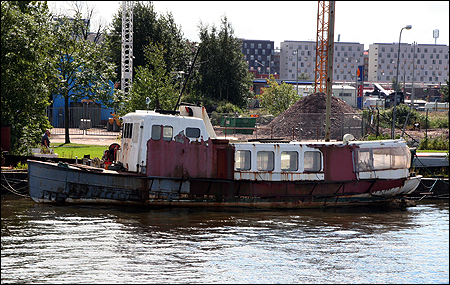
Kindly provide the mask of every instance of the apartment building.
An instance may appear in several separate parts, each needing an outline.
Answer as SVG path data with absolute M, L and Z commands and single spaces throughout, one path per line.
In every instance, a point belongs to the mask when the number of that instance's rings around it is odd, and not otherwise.
M 418 84 L 431 85 L 435 85 L 445 83 L 445 79 L 449 79 L 449 48 L 447 45 L 425 44 L 418 44 L 414 46 L 412 44 L 402 43 L 400 46 L 400 61 L 398 72 L 398 81 L 406 86 L 412 82 L 414 71 L 414 82 Z M 376 43 L 369 46 L 368 81 L 373 82 L 386 83 L 390 83 L 397 75 L 398 43 Z
M 273 41 L 265 40 L 256 40 L 240 39 L 243 41 L 242 46 L 242 53 L 244 57 L 248 64 L 249 71 L 259 74 L 266 74 L 266 78 L 270 74 L 278 73 L 278 70 L 274 69 L 274 63 L 275 55 L 274 57 L 275 50 Z
M 280 48 L 274 48 L 274 42 L 265 40 L 247 40 L 243 39 L 242 52 L 249 66 L 249 70 L 259 74 L 278 74 L 280 80 L 290 81 L 295 80 L 303 73 L 309 74 L 309 81 L 315 81 L 316 41 L 285 41 L 280 43 Z M 359 65 L 364 65 L 364 81 L 368 83 L 373 82 L 389 84 L 396 75 L 397 67 L 398 43 L 378 43 L 370 45 L 368 50 L 364 51 L 364 44 L 352 42 L 334 42 L 333 82 L 339 84 L 350 84 L 356 81 L 356 72 Z M 400 54 L 399 81 L 406 86 L 410 86 L 414 69 L 414 81 L 416 85 L 428 86 L 432 85 L 445 84 L 445 79 L 449 77 L 449 45 L 421 44 L 416 45 L 415 54 L 412 44 L 402 43 Z M 413 68 L 413 55 L 417 61 Z
M 297 77 L 304 73 L 308 74 L 310 80 L 315 80 L 316 49 L 316 41 L 285 41 L 280 44 L 280 79 L 285 80 L 297 80 Z M 356 72 L 358 65 L 364 65 L 364 44 L 345 42 L 334 42 L 334 48 L 333 81 L 342 83 L 349 82 L 354 82 L 356 79 Z

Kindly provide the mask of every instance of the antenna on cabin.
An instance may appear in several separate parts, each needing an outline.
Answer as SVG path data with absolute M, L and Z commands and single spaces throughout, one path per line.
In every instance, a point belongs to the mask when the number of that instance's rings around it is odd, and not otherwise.
M 175 106 L 174 110 L 175 112 L 178 107 L 180 102 L 181 96 L 185 88 L 190 76 L 195 65 L 196 60 L 199 53 L 200 47 L 201 46 L 198 46 L 196 54 L 192 63 L 190 67 L 188 75 L 183 85 L 183 87 L 179 95 L 177 102 Z
M 151 99 L 148 97 L 146 97 L 146 101 L 147 109 L 149 108 L 149 104 L 151 103 Z

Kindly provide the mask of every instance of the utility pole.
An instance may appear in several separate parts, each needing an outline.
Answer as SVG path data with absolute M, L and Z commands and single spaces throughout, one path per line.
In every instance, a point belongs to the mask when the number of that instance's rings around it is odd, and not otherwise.
M 329 28 L 328 32 L 327 59 L 327 68 L 326 91 L 327 95 L 326 108 L 326 120 L 325 139 L 326 143 L 330 141 L 330 130 L 331 100 L 332 93 L 333 71 L 333 67 L 334 45 L 334 33 L 335 11 L 335 1 L 330 1 L 329 8 L 329 16 L 328 20 Z

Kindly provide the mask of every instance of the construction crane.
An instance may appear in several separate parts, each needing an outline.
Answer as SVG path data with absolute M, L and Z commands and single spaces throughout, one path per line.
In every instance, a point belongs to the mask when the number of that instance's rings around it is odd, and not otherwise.
M 133 1 L 122 1 L 122 37 L 121 60 L 121 90 L 123 91 L 125 99 L 128 100 L 131 89 L 132 82 L 133 68 Z
M 315 81 L 314 92 L 326 92 L 327 96 L 326 107 L 326 118 L 325 141 L 330 141 L 330 123 L 331 101 L 333 74 L 334 31 L 335 1 L 318 1 L 317 33 L 316 42 L 316 58 Z

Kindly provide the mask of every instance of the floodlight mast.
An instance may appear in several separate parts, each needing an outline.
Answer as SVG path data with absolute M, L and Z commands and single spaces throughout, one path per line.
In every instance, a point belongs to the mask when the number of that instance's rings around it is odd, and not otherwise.
M 123 91 L 125 100 L 128 100 L 131 89 L 132 84 L 133 68 L 133 5 L 134 5 L 133 1 L 122 1 L 122 38 L 121 61 L 121 90 Z

